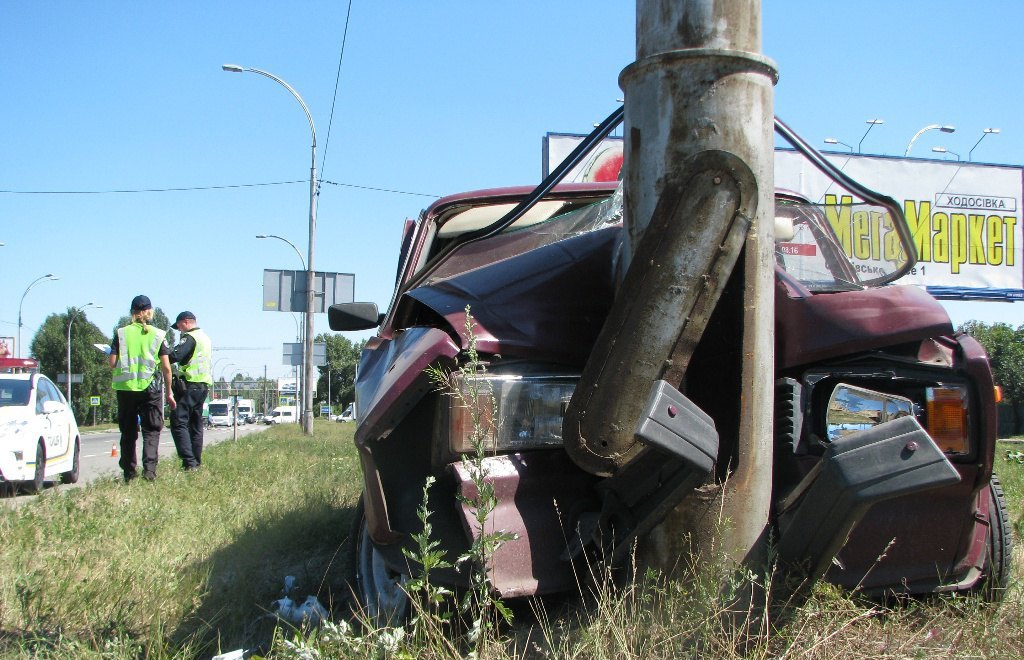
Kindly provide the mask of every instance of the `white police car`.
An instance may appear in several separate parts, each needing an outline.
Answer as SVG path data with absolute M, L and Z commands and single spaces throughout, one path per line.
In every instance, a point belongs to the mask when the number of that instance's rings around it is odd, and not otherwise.
M 57 478 L 64 483 L 75 483 L 79 478 L 81 442 L 77 424 L 64 396 L 46 376 L 38 373 L 16 373 L 20 369 L 5 364 L 13 359 L 0 359 L 0 484 L 20 484 L 29 494 L 41 491 L 45 481 Z M 19 363 L 30 368 L 35 361 L 18 359 Z

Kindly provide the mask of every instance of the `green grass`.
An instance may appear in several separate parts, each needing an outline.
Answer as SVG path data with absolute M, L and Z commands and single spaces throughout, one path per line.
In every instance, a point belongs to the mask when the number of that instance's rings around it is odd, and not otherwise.
M 454 644 L 448 627 L 415 642 L 396 631 L 362 629 L 351 610 L 349 528 L 361 481 L 351 437 L 355 425 L 318 423 L 315 438 L 305 438 L 294 425 L 279 427 L 209 448 L 200 473 L 184 473 L 165 465 L 156 483 L 134 482 L 127 485 L 110 478 L 80 489 L 49 489 L 39 498 L 0 510 L 0 561 L 4 567 L 0 587 L 0 657 L 77 658 L 208 658 L 215 653 L 239 648 L 256 649 L 273 658 L 456 657 L 468 647 Z M 721 584 L 738 586 L 745 578 L 730 578 L 724 570 L 672 582 L 647 574 L 621 587 L 604 586 L 596 597 L 515 603 L 517 621 L 483 647 L 482 658 L 793 658 L 1024 657 L 1024 609 L 1020 590 L 1021 550 L 1015 552 L 1015 585 L 1002 605 L 989 605 L 973 597 L 946 596 L 889 606 L 871 602 L 821 583 L 800 606 L 756 606 L 740 618 L 726 611 L 735 601 L 722 593 Z M 331 610 L 333 623 L 305 634 L 277 624 L 267 610 L 280 593 L 285 575 L 296 575 L 300 594 L 314 593 Z M 1024 536 L 1024 465 L 1004 457 L 1018 446 L 1001 442 L 995 466 L 1004 485 L 1017 538 Z
M 190 474 L 165 466 L 155 484 L 138 480 L 128 485 L 109 477 L 82 489 L 57 489 L 0 515 L 0 559 L 5 575 L 0 592 L 0 653 L 60 657 L 98 652 L 112 644 L 123 648 L 125 656 L 208 656 L 218 649 L 253 648 L 268 634 L 266 608 L 279 597 L 285 575 L 296 575 L 300 592 L 316 594 L 325 605 L 342 611 L 348 598 L 349 554 L 344 549 L 360 482 L 351 436 L 352 425 L 318 423 L 314 438 L 303 437 L 296 426 L 281 426 L 207 449 L 202 471 Z

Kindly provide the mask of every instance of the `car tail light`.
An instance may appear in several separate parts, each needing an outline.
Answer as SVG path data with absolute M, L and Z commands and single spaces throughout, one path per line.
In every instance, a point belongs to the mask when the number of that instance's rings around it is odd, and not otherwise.
M 947 453 L 964 454 L 969 452 L 967 395 L 963 388 L 933 387 L 926 389 L 927 430 L 940 449 Z
M 450 416 L 449 446 L 454 453 L 467 453 L 473 451 L 474 416 L 469 403 L 474 397 L 469 394 L 476 389 L 476 405 L 481 410 L 478 416 L 486 448 L 490 451 L 505 451 L 562 446 L 562 422 L 566 408 L 578 381 L 578 376 L 562 375 L 529 376 L 507 375 L 489 375 L 477 377 L 468 382 L 458 374 L 453 382 L 463 396 L 448 396 Z

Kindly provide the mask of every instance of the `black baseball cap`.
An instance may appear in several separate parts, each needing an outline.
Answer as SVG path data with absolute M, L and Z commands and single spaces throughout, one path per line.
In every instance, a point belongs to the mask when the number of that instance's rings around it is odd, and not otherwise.
M 131 311 L 143 311 L 152 308 L 151 300 L 146 295 L 138 295 L 131 301 Z
M 176 330 L 178 329 L 178 323 L 186 319 L 194 321 L 197 320 L 195 316 L 192 312 L 188 311 L 183 311 L 177 315 L 175 323 L 170 327 Z

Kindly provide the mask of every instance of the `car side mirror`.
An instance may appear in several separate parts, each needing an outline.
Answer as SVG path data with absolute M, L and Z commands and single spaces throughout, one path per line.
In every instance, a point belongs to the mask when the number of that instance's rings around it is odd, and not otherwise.
M 331 305 L 328 309 L 328 315 L 329 327 L 335 331 L 354 331 L 371 329 L 379 326 L 383 320 L 384 315 L 378 313 L 378 309 L 375 303 L 363 302 L 354 302 L 350 303 L 342 303 Z

